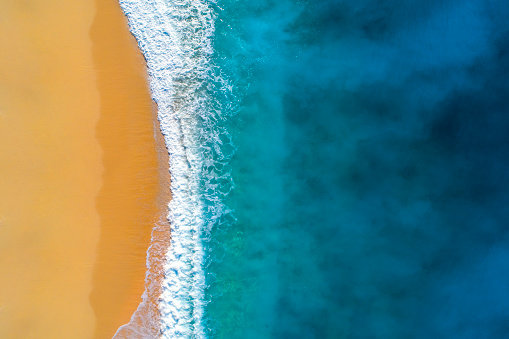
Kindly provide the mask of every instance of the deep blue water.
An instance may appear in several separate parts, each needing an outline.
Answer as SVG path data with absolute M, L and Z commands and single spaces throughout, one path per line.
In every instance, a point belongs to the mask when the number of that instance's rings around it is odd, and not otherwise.
M 217 0 L 214 45 L 214 63 L 234 86 L 233 97 L 220 97 L 216 100 L 228 100 L 236 114 L 228 118 L 229 130 L 237 150 L 229 165 L 236 186 L 225 201 L 234 213 L 224 215 L 209 237 L 206 299 L 211 300 L 205 311 L 209 337 L 221 338 L 509 338 L 509 6 L 509 2 L 489 0 L 394 1 L 388 0 L 253 0 L 249 1 Z

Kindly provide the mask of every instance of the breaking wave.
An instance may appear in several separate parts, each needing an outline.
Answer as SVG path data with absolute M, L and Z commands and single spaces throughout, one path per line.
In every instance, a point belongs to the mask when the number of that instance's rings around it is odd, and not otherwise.
M 152 96 L 158 107 L 158 117 L 169 155 L 172 199 L 168 206 L 168 218 L 171 228 L 171 245 L 167 248 L 156 247 L 149 250 L 147 261 L 149 270 L 143 302 L 129 323 L 118 330 L 116 337 L 206 338 L 204 311 L 206 245 L 210 236 L 210 232 L 223 215 L 230 212 L 224 204 L 223 199 L 234 186 L 227 165 L 235 150 L 225 122 L 233 110 L 226 100 L 217 100 L 218 96 L 231 96 L 231 88 L 212 61 L 215 14 L 215 3 L 204 0 L 120 0 L 120 4 L 129 21 L 131 31 L 136 38 L 147 63 Z M 149 300 L 157 287 L 150 284 L 150 266 L 160 252 L 165 250 L 163 266 L 164 272 L 163 284 L 157 301 L 158 315 L 143 313 L 143 305 L 154 301 Z M 153 235 L 153 247 L 157 240 Z

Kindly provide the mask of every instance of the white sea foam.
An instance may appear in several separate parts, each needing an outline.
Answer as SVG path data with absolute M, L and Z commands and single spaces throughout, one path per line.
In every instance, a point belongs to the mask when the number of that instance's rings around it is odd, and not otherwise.
M 232 140 L 226 131 L 218 126 L 217 121 L 222 119 L 222 113 L 212 101 L 210 94 L 216 84 L 225 82 L 213 75 L 214 71 L 211 62 L 213 52 L 212 41 L 214 30 L 214 13 L 211 2 L 204 0 L 119 0 L 120 4 L 129 21 L 131 31 L 136 38 L 147 62 L 152 96 L 158 106 L 158 116 L 169 154 L 170 163 L 172 199 L 169 205 L 168 217 L 171 227 L 171 244 L 166 255 L 163 289 L 159 301 L 161 320 L 158 337 L 167 338 L 206 338 L 203 319 L 205 286 L 204 265 L 205 250 L 203 240 L 224 210 L 217 188 L 221 180 L 231 183 L 231 177 L 219 170 L 232 154 L 223 154 L 224 145 Z M 148 336 L 141 328 L 129 331 L 141 339 Z M 138 318 L 134 325 L 136 313 L 128 326 L 135 327 L 143 326 Z

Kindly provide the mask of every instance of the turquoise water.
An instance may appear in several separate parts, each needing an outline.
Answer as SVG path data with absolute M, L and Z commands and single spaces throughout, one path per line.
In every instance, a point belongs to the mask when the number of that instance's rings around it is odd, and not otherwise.
M 152 90 L 170 156 L 173 199 L 168 209 L 173 241 L 166 258 L 164 292 L 159 301 L 161 314 L 160 336 L 168 338 L 509 338 L 509 226 L 509 98 L 509 4 L 495 0 L 396 1 L 386 0 L 258 0 L 248 1 L 220 0 L 120 0 L 148 64 Z
M 215 229 L 207 278 L 209 303 L 206 308 L 210 338 L 503 338 L 509 337 L 509 308 L 508 177 L 509 147 L 508 54 L 509 5 L 501 1 L 326 1 L 256 1 L 220 1 L 214 43 L 216 62 L 234 81 L 240 103 L 238 114 L 229 121 L 237 150 L 230 164 L 236 187 L 226 200 L 236 220 Z

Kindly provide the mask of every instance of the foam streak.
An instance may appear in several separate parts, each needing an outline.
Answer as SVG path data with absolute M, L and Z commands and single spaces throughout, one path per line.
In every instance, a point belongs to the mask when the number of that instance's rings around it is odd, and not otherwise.
M 205 249 L 203 239 L 224 209 L 217 193 L 206 194 L 218 179 L 226 179 L 231 182 L 229 174 L 211 174 L 216 163 L 228 162 L 229 155 L 222 155 L 217 145 L 221 143 L 221 134 L 230 138 L 225 131 L 215 126 L 215 121 L 221 118 L 221 114 L 211 103 L 211 83 L 221 81 L 212 75 L 211 59 L 213 54 L 212 41 L 214 30 L 214 13 L 210 2 L 203 0 L 120 0 L 121 6 L 128 18 L 131 30 L 137 39 L 148 65 L 152 95 L 158 106 L 158 115 L 170 158 L 172 200 L 169 205 L 169 219 L 171 227 L 171 245 L 167 253 L 164 274 L 163 291 L 159 301 L 161 316 L 160 337 L 165 338 L 206 338 L 204 327 L 204 296 L 205 284 L 204 267 Z

